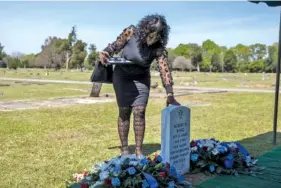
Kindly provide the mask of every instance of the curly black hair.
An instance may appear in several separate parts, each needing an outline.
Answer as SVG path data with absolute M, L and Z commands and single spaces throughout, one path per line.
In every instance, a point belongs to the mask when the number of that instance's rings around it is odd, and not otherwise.
M 137 25 L 136 30 L 136 36 L 139 42 L 144 44 L 147 36 L 152 32 L 154 31 L 152 26 L 160 20 L 160 21 L 162 24 L 163 28 L 160 32 L 160 40 L 157 42 L 160 43 L 162 47 L 166 47 L 169 38 L 170 26 L 168 25 L 164 16 L 159 14 L 151 14 L 153 15 L 148 15 L 142 18 Z

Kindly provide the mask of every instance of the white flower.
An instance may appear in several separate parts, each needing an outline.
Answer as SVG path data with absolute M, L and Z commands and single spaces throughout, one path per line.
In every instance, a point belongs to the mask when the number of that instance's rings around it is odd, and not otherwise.
M 237 145 L 236 144 L 232 142 L 233 143 L 231 143 L 227 145 L 231 148 L 237 148 Z
M 101 166 L 101 171 L 104 171 L 108 169 L 109 165 L 108 164 L 103 162 Z
M 213 156 L 214 155 L 217 155 L 219 152 L 217 148 L 214 148 L 212 151 Z
M 86 180 L 91 181 L 91 176 L 87 176 L 86 179 Z
M 138 165 L 138 161 L 133 161 L 133 160 L 129 162 L 130 165 L 137 166 Z
M 199 150 L 198 149 L 198 147 L 196 146 L 192 147 L 191 147 L 190 151 L 191 149 L 191 152 Z
M 208 152 L 209 150 L 214 148 L 214 145 L 211 143 L 206 143 L 202 145 L 208 147 Z
M 109 172 L 107 171 L 102 171 L 99 176 L 100 177 L 100 181 L 101 179 L 102 181 L 109 177 Z

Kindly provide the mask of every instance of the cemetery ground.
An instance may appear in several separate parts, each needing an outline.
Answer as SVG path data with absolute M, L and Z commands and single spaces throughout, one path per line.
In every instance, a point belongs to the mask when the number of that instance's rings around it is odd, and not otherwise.
M 117 129 L 117 118 L 118 110 L 115 102 L 96 104 L 79 104 L 61 108 L 44 108 L 29 110 L 1 112 L 0 117 L 0 187 L 65 187 L 64 182 L 74 173 L 81 170 L 88 169 L 94 164 L 111 158 L 119 154 L 119 139 Z M 210 138 L 215 138 L 222 141 L 241 141 L 242 145 L 246 147 L 253 156 L 258 156 L 272 149 L 272 126 L 274 99 L 274 93 L 261 93 L 226 92 L 222 93 L 200 94 L 180 96 L 176 99 L 183 105 L 194 103 L 209 104 L 204 106 L 190 105 L 191 111 L 191 139 Z M 88 96 L 91 85 L 85 84 L 62 84 L 16 83 L 12 81 L 0 81 L 1 84 L 11 86 L 0 86 L 0 93 L 4 94 L 0 97 L 0 101 L 23 100 L 40 100 L 52 97 L 83 96 Z M 276 76 L 269 74 L 266 80 L 262 80 L 262 74 L 242 74 L 200 73 L 177 73 L 179 77 L 175 77 L 176 86 L 185 85 L 180 82 L 193 84 L 202 87 L 242 87 L 241 83 L 244 79 L 244 84 L 255 88 L 274 89 L 273 84 Z M 165 98 L 150 98 L 146 116 L 146 131 L 144 143 L 144 152 L 148 155 L 160 151 L 161 119 L 161 112 L 165 105 Z M 0 69 L 0 77 L 23 78 L 39 78 L 38 72 L 43 79 L 64 80 L 75 80 L 88 81 L 90 76 L 91 72 L 63 72 L 62 76 L 59 72 L 51 72 L 46 76 L 45 71 L 35 70 L 6 71 L 5 76 Z M 131 120 L 129 139 L 130 149 L 134 151 L 134 134 Z M 279 117 L 278 128 L 277 146 L 281 146 L 281 121 Z M 112 87 L 104 84 L 102 93 L 113 93 Z M 194 183 L 198 182 L 206 176 L 192 176 Z M 197 85 L 193 81 L 192 76 L 196 76 Z M 162 84 L 156 76 L 153 80 L 157 80 L 159 85 Z

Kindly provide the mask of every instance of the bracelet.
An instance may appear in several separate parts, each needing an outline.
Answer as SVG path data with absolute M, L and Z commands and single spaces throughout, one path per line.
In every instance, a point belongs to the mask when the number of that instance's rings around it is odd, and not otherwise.
M 173 96 L 173 93 L 168 93 L 167 96 Z

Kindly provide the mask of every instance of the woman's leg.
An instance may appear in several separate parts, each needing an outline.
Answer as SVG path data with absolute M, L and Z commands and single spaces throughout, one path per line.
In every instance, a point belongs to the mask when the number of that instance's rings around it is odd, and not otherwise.
M 119 107 L 118 127 L 119 139 L 120 137 L 121 145 L 121 155 L 129 154 L 128 145 L 128 136 L 130 125 L 130 118 L 132 110 L 131 107 Z
M 135 135 L 136 151 L 135 150 L 137 157 L 140 157 L 142 154 L 142 148 L 144 136 L 145 130 L 145 114 L 146 106 L 135 106 L 133 107 L 134 121 L 134 131 Z

